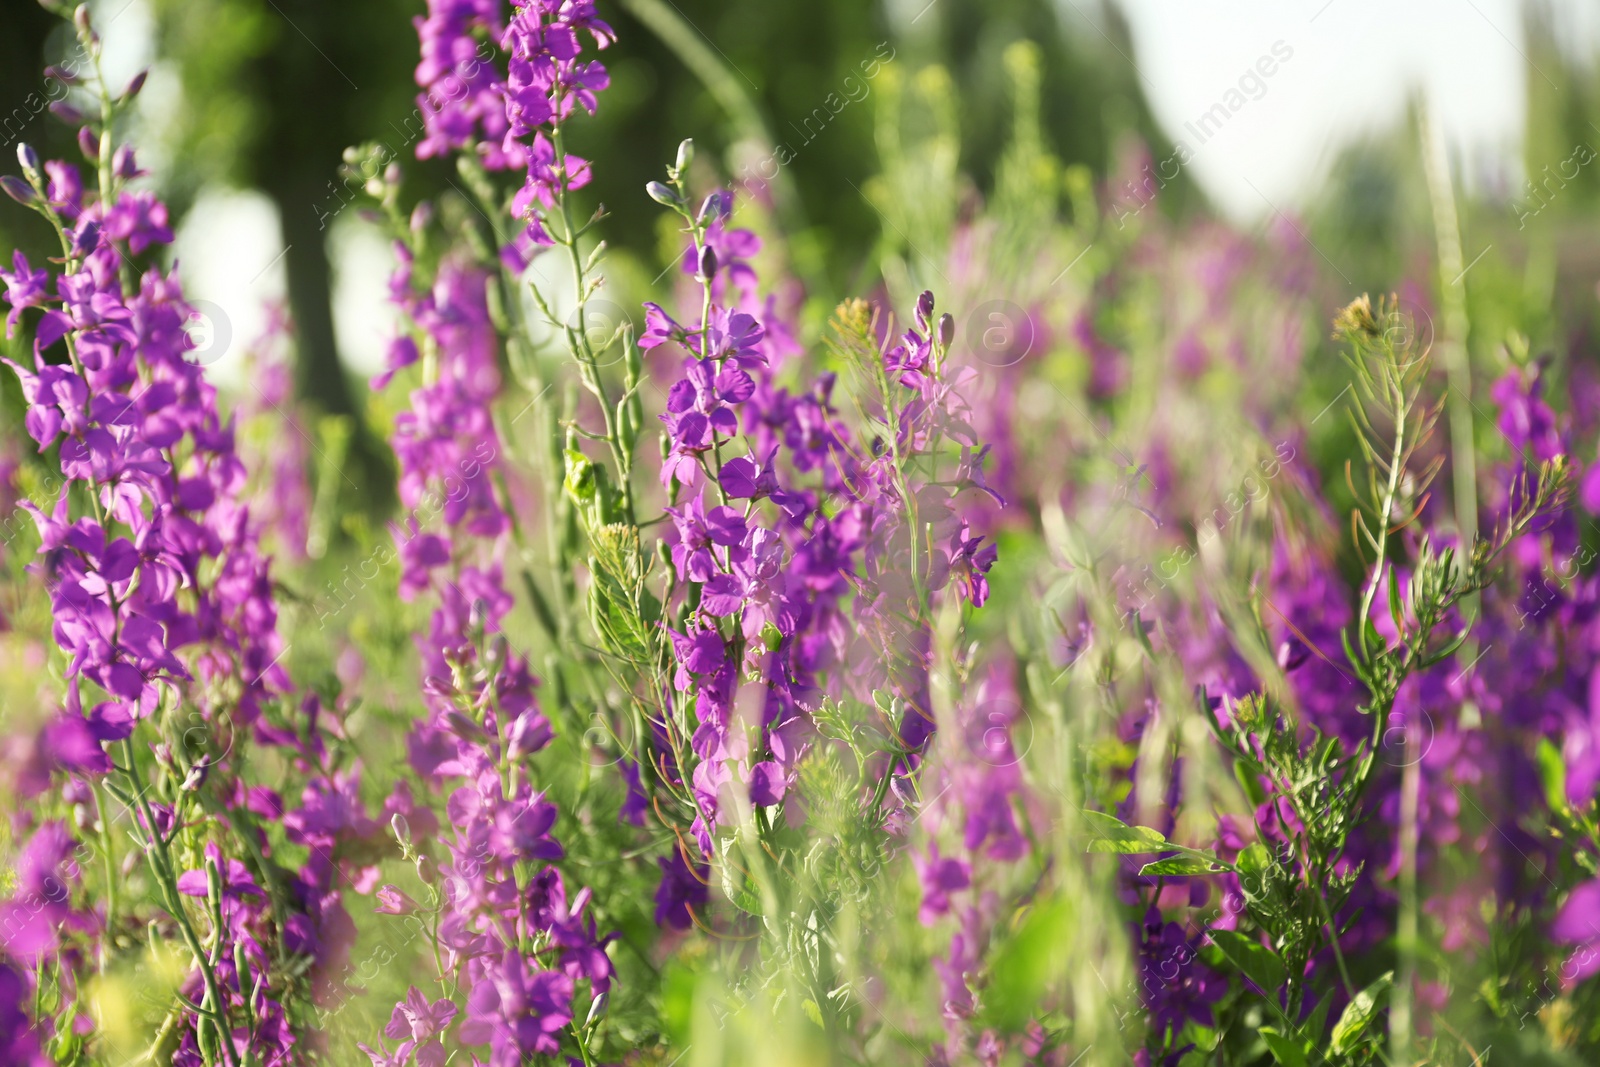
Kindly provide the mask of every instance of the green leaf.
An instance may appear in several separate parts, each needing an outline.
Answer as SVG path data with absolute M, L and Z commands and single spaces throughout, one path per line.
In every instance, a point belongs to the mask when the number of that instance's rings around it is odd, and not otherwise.
M 1105 853 L 1133 854 L 1166 851 L 1176 847 L 1168 842 L 1163 835 L 1151 828 L 1140 826 L 1130 827 L 1111 815 L 1086 809 L 1082 813 L 1087 829 L 1094 839 L 1090 841 L 1087 851 Z
M 1201 856 L 1186 855 L 1157 861 L 1147 864 L 1140 869 L 1139 875 L 1148 877 L 1163 876 L 1185 876 L 1211 874 L 1227 870 L 1227 867 Z
M 1235 776 L 1244 792 L 1251 802 L 1253 806 L 1258 807 L 1266 801 L 1266 793 L 1258 777 L 1252 768 L 1243 759 L 1235 759 L 1233 768 Z
M 1286 972 L 1283 964 L 1275 952 L 1248 937 L 1235 931 L 1219 930 L 1209 930 L 1209 935 L 1212 940 L 1235 967 L 1268 995 L 1273 995 L 1286 983 Z
M 1043 901 L 1028 913 L 1016 931 L 995 955 L 985 1002 L 995 1026 L 1004 1031 L 1020 1031 L 1037 1013 L 1037 1007 L 1051 982 L 1065 972 L 1069 959 L 1067 951 L 1071 938 L 1069 927 L 1072 916 L 1071 901 L 1058 896 Z
M 1267 1045 L 1275 1061 L 1283 1067 L 1308 1067 L 1309 1059 L 1309 1049 L 1297 1038 L 1286 1035 L 1271 1027 L 1260 1027 L 1260 1035 Z
M 1562 753 L 1548 738 L 1541 738 L 1536 749 L 1536 759 L 1547 802 L 1552 811 L 1563 812 L 1568 808 L 1566 788 L 1566 770 Z
M 1455 637 L 1449 641 L 1435 653 L 1423 660 L 1419 668 L 1424 670 L 1452 658 L 1465 642 L 1471 632 L 1469 628 L 1463 630 Z
M 1336 1053 L 1345 1053 L 1353 1050 L 1359 1043 L 1366 1029 L 1376 1016 L 1379 1002 L 1392 984 L 1393 971 L 1384 974 L 1357 994 L 1347 1006 L 1332 1031 L 1331 1048 Z
M 1268 874 L 1273 864 L 1272 854 L 1265 846 L 1258 842 L 1242 850 L 1236 861 L 1236 868 L 1240 875 L 1241 891 L 1248 900 L 1260 900 L 1265 894 Z
M 1403 607 L 1400 594 L 1398 576 L 1391 567 L 1387 573 L 1389 606 L 1397 633 L 1404 634 L 1406 630 Z
M 751 876 L 742 870 L 735 840 L 730 837 L 720 840 L 722 888 L 728 900 L 741 910 L 753 916 L 761 917 L 764 913 L 759 887 Z
M 1326 1023 L 1328 1014 L 1333 1001 L 1332 996 L 1324 996 L 1311 1013 L 1301 1031 L 1311 1042 L 1319 1042 L 1326 1030 Z

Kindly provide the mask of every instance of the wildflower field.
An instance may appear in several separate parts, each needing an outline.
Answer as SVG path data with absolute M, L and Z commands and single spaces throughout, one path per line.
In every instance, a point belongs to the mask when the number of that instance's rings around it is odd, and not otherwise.
M 311 5 L 233 0 L 136 0 L 160 52 L 149 76 L 112 70 L 122 4 L 18 4 L 42 44 L 17 83 L 32 88 L 3 170 L 0 452 L 0 1065 L 358 1066 L 980 1064 L 1340 1067 L 1600 1063 L 1600 175 L 1600 79 L 1531 14 L 1523 26 L 1529 111 L 1522 192 L 1471 181 L 1419 100 L 1392 132 L 1331 164 L 1319 196 L 1249 227 L 1222 221 L 1188 173 L 1193 155 L 1306 65 L 1292 40 L 1269 41 L 1193 131 L 1165 134 L 1143 106 L 1120 23 L 1067 49 L 1029 21 L 1039 4 L 949 2 L 950 35 L 979 43 L 940 54 L 880 26 L 872 4 L 773 5 L 762 86 L 799 85 L 787 114 L 685 12 L 665 0 L 457 0 Z M 257 336 L 239 336 L 176 249 L 201 188 L 246 157 L 281 204 L 288 291 Z M 335 354 L 323 231 L 353 226 L 384 241 L 382 367 L 358 375 Z M 388 90 L 356 57 L 392 57 L 407 79 Z M 365 122 L 334 157 L 306 145 Z M 812 31 L 841 36 L 819 59 Z

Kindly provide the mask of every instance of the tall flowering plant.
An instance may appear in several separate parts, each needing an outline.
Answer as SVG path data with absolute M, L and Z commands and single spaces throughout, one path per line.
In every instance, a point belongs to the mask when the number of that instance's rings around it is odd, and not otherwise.
M 202 367 L 189 359 L 191 311 L 175 276 L 143 260 L 172 240 L 164 206 L 136 183 L 141 174 L 132 147 L 114 143 L 116 119 L 143 85 L 143 76 L 119 93 L 99 75 L 100 42 L 85 5 L 68 14 L 96 73 L 85 89 L 101 106 L 78 130 L 88 168 L 19 150 L 23 178 L 5 177 L 6 192 L 42 217 L 60 240 L 59 270 L 35 269 L 19 251 L 7 273 L 8 331 L 32 330 L 32 358 L 10 363 L 27 399 L 26 431 L 61 472 L 55 501 L 25 504 L 41 538 L 34 573 L 49 591 L 55 640 L 64 658 L 61 706 L 38 733 L 16 786 L 41 806 L 17 817 L 27 865 L 3 911 L 7 974 L 33 1001 L 33 1025 L 58 1063 L 107 1054 L 117 1039 L 85 987 L 87 977 L 140 969 L 139 952 L 176 952 L 177 980 L 161 993 L 149 1059 L 193 1065 L 278 1064 L 301 1058 L 317 1008 L 338 996 L 333 984 L 353 933 L 341 896 L 357 877 L 351 846 L 364 834 L 355 769 L 336 772 L 342 733 L 312 694 L 297 704 L 287 672 L 270 561 L 261 552 L 232 428 Z M 262 783 L 256 753 L 284 768 L 274 787 Z M 285 785 L 304 787 L 298 804 L 282 794 Z M 31 1047 L 27 1028 L 15 1032 L 19 1048 Z
M 645 304 L 642 329 L 597 334 L 590 316 L 602 250 L 574 204 L 590 168 L 564 147 L 574 114 L 595 109 L 607 75 L 582 46 L 606 47 L 612 32 L 588 4 L 529 2 L 511 6 L 437 4 L 417 23 L 425 57 L 417 72 L 432 131 L 419 156 L 453 152 L 489 231 L 440 249 L 430 208 L 402 212 L 398 172 L 374 183 L 400 242 L 393 292 L 407 323 L 378 382 L 419 381 L 394 424 L 404 518 L 396 529 L 402 598 L 428 594 L 441 604 L 418 645 L 429 716 L 411 731 L 409 763 L 424 790 L 451 783 L 444 858 L 410 821 L 403 847 L 419 861 L 441 966 L 433 1026 L 407 1032 L 401 1004 L 387 1033 L 404 1051 L 371 1050 L 375 1060 L 423 1049 L 459 1015 L 463 1043 L 489 1042 L 496 1058 L 605 1046 L 579 1018 L 576 981 L 586 981 L 593 1025 L 613 981 L 612 936 L 583 918 L 587 890 L 566 906 L 557 845 L 544 836 L 558 816 L 540 791 L 535 757 L 567 723 L 596 721 L 623 791 L 622 823 L 668 831 L 652 852 L 659 875 L 654 918 L 667 931 L 747 926 L 753 914 L 781 912 L 807 799 L 806 768 L 822 751 L 855 759 L 854 802 L 875 829 L 860 846 L 882 856 L 908 824 L 918 769 L 937 718 L 929 683 L 937 618 L 984 602 L 996 549 L 961 519 L 964 503 L 987 488 L 961 376 L 947 366 L 955 325 L 924 293 L 903 336 L 888 338 L 888 320 L 859 301 L 840 310 L 833 357 L 851 381 L 813 372 L 752 264 L 762 242 L 733 223 L 736 201 L 726 190 L 690 199 L 691 141 L 649 195 L 681 219 L 691 313 Z M 540 714 L 528 665 L 500 633 L 513 603 L 506 571 L 523 562 L 520 587 L 565 661 L 554 678 L 569 709 L 552 721 Z M 546 514 L 547 545 L 515 511 L 521 472 L 509 461 L 518 422 L 534 408 L 534 492 Z M 568 309 L 523 275 L 535 255 L 563 258 L 574 279 Z M 660 388 L 661 461 L 654 489 L 638 476 L 649 393 Z M 565 349 L 584 395 L 549 401 L 549 334 Z M 508 376 L 530 396 L 510 420 L 501 408 Z M 506 826 L 507 839 L 478 840 L 478 823 Z M 714 885 L 736 906 L 722 919 L 711 899 Z M 495 43 L 504 66 L 483 63 L 482 41 Z M 471 887 L 497 876 L 504 898 Z M 645 532 L 659 523 L 664 535 L 649 553 Z M 526 569 L 541 548 L 553 571 Z M 494 175 L 505 170 L 521 181 L 507 190 Z M 806 999 L 830 1004 L 821 986 Z M 498 92 L 504 112 L 484 106 Z

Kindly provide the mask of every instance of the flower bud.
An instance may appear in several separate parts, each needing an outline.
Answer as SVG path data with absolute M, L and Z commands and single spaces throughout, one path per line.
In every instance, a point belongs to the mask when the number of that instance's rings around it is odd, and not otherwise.
M 939 320 L 938 333 L 939 344 L 943 348 L 948 349 L 953 341 L 955 330 L 955 322 L 952 314 L 944 313 Z
M 916 309 L 916 321 L 921 329 L 927 329 L 936 303 L 932 291 L 925 290 L 919 297 Z
M 409 826 L 402 813 L 397 812 L 391 817 L 390 827 L 393 834 L 403 849 L 410 845 L 411 839 Z
M 86 3 L 80 3 L 73 13 L 73 21 L 80 34 L 87 34 L 91 32 L 90 19 L 90 5 Z
M 700 249 L 696 276 L 704 282 L 708 282 L 714 278 L 718 268 L 718 259 L 714 249 L 708 244 Z
M 133 148 L 127 144 L 117 147 L 113 157 L 113 172 L 117 177 L 125 179 L 133 178 L 139 173 Z
M 62 99 L 49 104 L 49 110 L 64 122 L 73 126 L 83 126 L 86 118 L 81 110 L 67 103 Z M 97 149 L 96 154 L 89 157 L 91 159 L 97 158 Z
M 695 152 L 694 143 L 691 138 L 686 138 L 678 146 L 674 168 L 680 175 L 690 167 L 693 161 Z
M 671 188 L 663 183 L 656 181 L 647 183 L 646 190 L 648 195 L 660 205 L 677 209 L 682 207 L 682 202 L 677 193 Z
M 77 137 L 80 150 L 87 160 L 93 161 L 98 158 L 99 140 L 92 130 L 87 127 L 80 127 Z
M 180 788 L 184 791 L 191 792 L 198 790 L 205 780 L 209 767 L 209 762 L 208 758 L 203 758 L 190 767 Z
M 12 175 L 0 175 L 0 185 L 10 197 L 25 206 L 32 206 L 36 200 L 36 193 L 24 181 Z
M 609 1002 L 609 990 L 599 994 L 592 1003 L 584 1024 L 585 1029 L 592 1027 L 604 1018 L 607 1013 Z
M 431 885 L 438 881 L 438 870 L 436 862 L 430 857 L 426 855 L 419 855 L 415 863 L 415 868 L 419 878 L 423 883 Z
M 60 65 L 52 65 L 45 68 L 44 75 L 47 80 L 53 78 L 67 85 L 77 84 L 80 79 L 76 73 Z
M 500 634 L 495 636 L 490 642 L 485 652 L 485 662 L 492 667 L 497 667 L 509 659 L 509 644 L 504 635 Z
M 376 914 L 407 915 L 420 910 L 417 902 L 402 890 L 391 884 L 385 884 L 376 891 L 378 905 L 375 910 Z
M 431 201 L 421 201 L 415 207 L 410 217 L 410 229 L 415 234 L 420 234 L 426 229 L 433 217 L 433 207 Z
M 36 151 L 27 142 L 19 142 L 17 151 L 18 158 L 24 174 L 31 182 L 38 180 L 40 161 Z
M 136 98 L 144 86 L 148 77 L 149 72 L 147 68 L 138 72 L 130 82 L 122 97 L 124 103 L 131 101 Z
M 474 599 L 470 607 L 468 625 L 470 631 L 480 631 L 485 627 L 487 620 L 488 607 L 487 603 L 482 597 Z

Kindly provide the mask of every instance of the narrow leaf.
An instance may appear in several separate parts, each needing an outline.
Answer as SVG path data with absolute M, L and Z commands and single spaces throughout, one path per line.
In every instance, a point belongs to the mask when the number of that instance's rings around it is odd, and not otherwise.
M 1332 1031 L 1331 1046 L 1334 1053 L 1345 1053 L 1354 1049 L 1360 1041 L 1366 1029 L 1376 1016 L 1379 1001 L 1387 992 L 1392 982 L 1393 972 L 1387 972 L 1357 994 L 1347 1006 Z
M 1286 978 L 1285 968 L 1276 953 L 1252 939 L 1235 931 L 1211 930 L 1208 935 L 1228 959 L 1263 992 L 1271 996 L 1284 986 Z
M 1167 851 L 1175 847 L 1165 840 L 1163 835 L 1151 828 L 1140 826 L 1130 827 L 1111 815 L 1086 809 L 1082 813 L 1089 832 L 1093 838 L 1086 849 L 1090 852 L 1132 854 Z
M 1161 876 L 1186 876 L 1212 874 L 1224 871 L 1228 868 L 1202 857 L 1188 856 L 1182 856 L 1157 861 L 1144 865 L 1138 872 L 1140 876 L 1150 877 Z
M 1276 1062 L 1283 1067 L 1308 1067 L 1308 1051 L 1298 1039 L 1284 1034 L 1271 1027 L 1263 1026 L 1259 1032 Z

